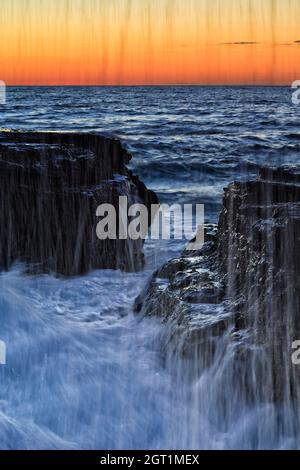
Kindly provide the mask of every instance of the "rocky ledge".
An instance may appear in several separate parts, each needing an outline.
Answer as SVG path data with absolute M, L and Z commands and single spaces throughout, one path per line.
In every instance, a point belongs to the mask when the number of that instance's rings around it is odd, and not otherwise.
M 45 132 L 0 132 L 0 201 L 1 205 L 0 222 L 0 267 L 8 270 L 15 261 L 25 262 L 30 272 L 52 272 L 66 276 L 82 275 L 92 269 L 107 268 L 134 271 L 142 268 L 144 263 L 142 241 L 118 240 L 99 240 L 96 235 L 96 226 L 99 221 L 96 216 L 96 209 L 100 204 L 109 203 L 118 208 L 119 196 L 127 196 L 129 204 L 136 202 L 149 205 L 157 202 L 157 197 L 126 167 L 132 157 L 122 146 L 118 140 L 94 134 L 57 133 Z
M 293 342 L 300 338 L 300 167 L 285 167 L 277 168 L 262 168 L 256 181 L 233 182 L 225 191 L 223 206 L 218 226 L 206 226 L 206 243 L 199 252 L 184 252 L 180 258 L 170 261 L 155 273 L 145 290 L 136 302 L 136 310 L 145 315 L 158 316 L 169 325 L 166 343 L 173 345 L 173 351 L 196 358 L 200 370 L 211 365 L 218 355 L 220 363 L 219 368 L 226 371 L 226 382 L 233 380 L 233 390 L 240 390 L 239 400 L 246 396 L 247 400 L 281 401 L 289 402 L 291 397 L 300 400 L 299 371 L 292 361 Z M 224 363 L 226 357 L 232 366 L 225 368 Z

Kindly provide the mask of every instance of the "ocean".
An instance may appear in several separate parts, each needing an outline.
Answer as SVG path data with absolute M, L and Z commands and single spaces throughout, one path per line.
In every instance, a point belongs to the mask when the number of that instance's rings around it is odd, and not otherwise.
M 266 403 L 236 410 L 229 416 L 223 417 L 222 403 L 210 413 L 210 400 L 203 383 L 217 387 L 216 366 L 190 381 L 183 372 L 188 365 L 179 358 L 172 364 L 165 363 L 161 354 L 164 326 L 157 319 L 143 319 L 133 313 L 134 298 L 141 292 L 152 273 L 166 260 L 179 255 L 185 245 L 182 241 L 147 241 L 145 247 L 147 263 L 144 273 L 131 274 L 111 271 L 97 271 L 80 278 L 62 280 L 49 275 L 25 276 L 17 264 L 11 271 L 0 275 L 0 339 L 7 344 L 7 364 L 0 367 L 0 449 L 238 449 L 275 448 L 286 449 L 299 447 L 299 436 L 273 432 L 276 416 L 273 405 Z M 0 129 L 94 131 L 118 137 L 133 156 L 130 166 L 146 185 L 157 193 L 161 202 L 204 204 L 206 222 L 217 222 L 222 203 L 223 188 L 232 181 L 256 176 L 258 167 L 298 162 L 300 146 L 299 107 L 292 104 L 292 90 L 282 87 L 13 87 L 7 89 L 7 103 L 0 106 Z

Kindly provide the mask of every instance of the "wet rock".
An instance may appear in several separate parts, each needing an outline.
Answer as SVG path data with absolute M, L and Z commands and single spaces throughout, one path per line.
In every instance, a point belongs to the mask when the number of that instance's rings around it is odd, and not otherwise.
M 239 330 L 243 328 L 250 332 L 252 344 L 259 348 L 266 362 L 262 368 L 259 394 L 264 400 L 288 401 L 291 396 L 300 399 L 299 374 L 291 359 L 293 342 L 298 339 L 300 331 L 300 254 L 300 186 L 299 169 L 283 167 L 275 169 L 261 169 L 259 179 L 253 182 L 231 184 L 225 193 L 224 202 L 218 229 L 218 264 L 227 288 L 228 307 L 235 313 Z
M 186 251 L 177 259 L 171 260 L 159 269 L 153 276 L 145 290 L 135 301 L 135 311 L 148 316 L 159 316 L 165 324 L 171 325 L 167 332 L 165 352 L 169 354 L 171 350 L 187 357 L 197 356 L 203 367 L 211 362 L 217 339 L 226 329 L 231 315 L 224 307 L 224 298 L 225 292 L 223 284 L 216 268 L 217 252 L 216 226 L 209 225 L 205 226 L 205 244 L 201 250 L 194 252 Z M 202 348 L 205 342 L 207 347 Z
M 209 366 L 216 357 L 217 344 L 223 344 L 225 354 L 219 355 L 225 381 L 232 380 L 232 389 L 238 390 L 237 395 L 246 402 L 252 401 L 289 403 L 300 400 L 299 366 L 292 364 L 292 343 L 300 338 L 300 167 L 285 166 L 280 168 L 262 168 L 256 181 L 233 182 L 225 191 L 223 205 L 217 229 L 207 228 L 206 243 L 202 250 L 197 253 L 184 253 L 179 259 L 170 261 L 155 274 L 144 292 L 137 301 L 136 309 L 146 315 L 156 315 L 169 325 L 168 348 L 172 340 L 173 352 L 193 355 L 197 360 L 200 371 Z
M 94 134 L 35 132 L 0 132 L 0 267 L 8 270 L 15 261 L 25 262 L 30 272 L 52 272 L 66 276 L 71 276 L 83 274 L 93 269 L 107 268 L 133 271 L 141 269 L 144 263 L 142 241 L 116 240 L 99 240 L 96 235 L 96 226 L 100 219 L 96 217 L 96 209 L 100 204 L 111 203 L 118 210 L 119 196 L 127 196 L 129 204 L 137 202 L 149 205 L 157 202 L 157 198 L 127 167 L 131 157 L 118 140 Z

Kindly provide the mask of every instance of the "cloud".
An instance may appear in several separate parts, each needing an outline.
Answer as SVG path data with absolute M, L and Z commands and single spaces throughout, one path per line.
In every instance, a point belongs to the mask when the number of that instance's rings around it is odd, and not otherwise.
M 254 45 L 259 44 L 259 42 L 249 41 L 238 41 L 234 42 L 224 42 L 220 44 L 222 45 Z
M 275 46 L 296 46 L 300 45 L 300 40 L 295 40 L 295 41 L 287 43 L 279 43 L 273 45 Z
M 298 41 L 294 41 L 289 43 L 278 43 L 276 44 L 275 42 L 274 46 L 276 47 L 285 46 L 300 46 L 300 40 L 296 40 Z

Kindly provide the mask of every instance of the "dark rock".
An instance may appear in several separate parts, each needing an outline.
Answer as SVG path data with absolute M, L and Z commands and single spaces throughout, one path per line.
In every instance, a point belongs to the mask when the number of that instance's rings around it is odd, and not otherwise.
M 210 365 L 215 357 L 217 341 L 225 346 L 223 358 L 230 357 L 230 370 L 224 366 L 227 374 L 227 385 L 230 376 L 233 383 L 231 388 L 237 390 L 241 400 L 268 402 L 278 401 L 288 403 L 300 400 L 300 388 L 299 371 L 292 361 L 292 343 L 300 338 L 300 167 L 262 168 L 256 181 L 234 182 L 225 191 L 223 206 L 216 234 L 207 229 L 206 245 L 199 253 L 185 253 L 178 259 L 169 262 L 155 274 L 146 290 L 138 300 L 139 311 L 146 315 L 157 315 L 170 325 L 168 343 L 175 338 L 174 351 L 194 355 L 201 370 Z
M 96 209 L 100 204 L 111 203 L 118 209 L 119 196 L 127 196 L 129 204 L 136 202 L 143 203 L 149 206 L 157 201 L 155 194 L 147 189 L 143 183 L 126 168 L 132 156 L 122 147 L 118 140 L 94 134 L 35 132 L 1 132 L 0 137 L 0 192 L 1 216 L 0 225 L 0 267 L 8 270 L 15 261 L 25 262 L 30 272 L 52 272 L 66 276 L 80 275 L 92 269 L 107 268 L 134 271 L 143 268 L 142 241 L 116 240 L 100 241 L 96 235 L 96 226 L 100 219 L 96 217 Z
M 300 398 L 300 391 L 297 368 L 291 363 L 292 343 L 300 336 L 300 192 L 298 169 L 289 170 L 285 167 L 281 169 L 261 169 L 259 181 L 247 183 L 235 183 L 229 186 L 224 198 L 224 206 L 220 218 L 218 233 L 218 257 L 220 270 L 227 288 L 227 297 L 230 309 L 234 311 L 239 329 L 243 328 L 251 333 L 251 340 L 255 347 L 259 347 L 266 360 L 263 369 L 263 375 L 258 383 L 263 384 L 260 393 L 266 400 L 287 401 L 291 396 Z
M 215 348 L 215 343 L 219 337 L 226 329 L 231 316 L 230 312 L 226 311 L 223 300 L 225 293 L 224 286 L 216 268 L 217 252 L 217 243 L 215 226 L 210 225 L 205 227 L 205 236 L 206 242 L 203 248 L 196 252 L 185 251 L 180 258 L 168 262 L 154 274 L 145 290 L 137 299 L 135 305 L 136 311 L 148 316 L 159 316 L 164 323 L 172 324 L 173 328 L 168 329 L 165 350 L 169 353 L 172 348 L 186 357 L 196 356 L 199 360 L 198 366 L 203 367 L 211 362 Z M 207 347 L 202 348 L 205 342 Z

